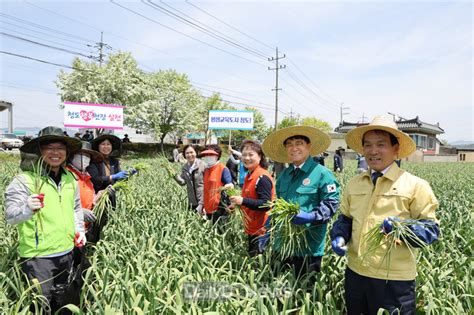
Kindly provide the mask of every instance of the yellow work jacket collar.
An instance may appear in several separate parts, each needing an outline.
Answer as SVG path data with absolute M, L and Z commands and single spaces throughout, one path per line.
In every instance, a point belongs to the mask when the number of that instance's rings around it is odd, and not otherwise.
M 398 167 L 398 165 L 394 162 L 393 162 L 387 171 L 381 178 L 384 178 L 389 180 L 393 182 L 397 180 L 404 171 Z M 364 179 L 366 176 L 370 182 L 371 180 L 372 169 L 369 168 L 363 175 Z

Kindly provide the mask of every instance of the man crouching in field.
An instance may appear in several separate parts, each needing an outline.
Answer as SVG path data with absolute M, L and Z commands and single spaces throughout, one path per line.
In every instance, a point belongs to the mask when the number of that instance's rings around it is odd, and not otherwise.
M 22 164 L 23 173 L 13 179 L 5 193 L 6 223 L 17 225 L 19 234 L 19 252 L 21 259 L 21 268 L 30 280 L 37 279 L 41 286 L 42 293 L 49 303 L 49 307 L 45 305 L 46 313 L 53 313 L 69 301 L 63 301 L 73 260 L 73 252 L 74 246 L 81 247 L 85 245 L 83 214 L 77 182 L 72 174 L 63 168 L 68 154 L 72 154 L 81 148 L 81 141 L 75 138 L 65 137 L 61 129 L 54 127 L 46 127 L 39 132 L 39 136 L 20 148 L 22 155 L 33 157 L 40 162 L 34 162 L 27 167 L 26 163 Z
M 358 153 L 365 155 L 369 170 L 352 178 L 345 189 L 340 209 L 342 213 L 334 224 L 331 232 L 332 248 L 335 253 L 343 257 L 348 251 L 348 267 L 345 273 L 345 297 L 348 314 L 376 314 L 380 308 L 388 310 L 390 314 L 396 313 L 405 314 L 415 314 L 416 310 L 415 279 L 416 275 L 416 248 L 427 246 L 438 239 L 439 227 L 434 214 L 439 204 L 429 184 L 425 181 L 399 168 L 394 160 L 408 156 L 416 150 L 415 144 L 409 136 L 400 131 L 392 120 L 378 115 L 369 125 L 358 127 L 350 131 L 346 136 L 347 145 Z

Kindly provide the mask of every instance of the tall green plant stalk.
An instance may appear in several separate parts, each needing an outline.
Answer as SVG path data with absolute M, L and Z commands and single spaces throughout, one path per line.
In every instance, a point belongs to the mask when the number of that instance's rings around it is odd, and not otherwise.
M 418 238 L 416 234 L 408 226 L 415 224 L 424 225 L 423 221 L 413 219 L 405 220 L 400 220 L 390 219 L 392 226 L 392 230 L 388 233 L 384 233 L 381 227 L 382 223 L 376 225 L 366 233 L 363 237 L 364 242 L 367 244 L 367 249 L 362 258 L 362 262 L 369 256 L 373 255 L 380 248 L 385 248 L 385 249 L 381 264 L 385 260 L 387 272 L 387 279 L 389 275 L 392 251 L 399 247 L 406 246 L 414 258 L 416 258 L 416 247 L 422 247 L 420 248 L 426 247 L 426 244 Z
M 33 193 L 36 194 L 41 195 L 41 190 L 43 186 L 48 180 L 46 175 L 49 171 L 50 167 L 44 163 L 44 159 L 41 155 L 33 166 L 33 172 L 34 176 L 33 183 Z M 44 241 L 44 219 L 43 214 L 40 208 L 36 213 L 37 220 L 35 222 L 35 237 L 36 247 L 38 247 L 40 233 Z M 41 201 L 43 204 L 43 195 Z M 39 224 L 39 232 L 38 229 L 38 222 Z
M 295 255 L 308 249 L 309 245 L 306 235 L 306 228 L 301 225 L 294 225 L 291 221 L 294 216 L 299 213 L 299 205 L 296 203 L 288 202 L 282 198 L 278 198 L 273 201 L 265 204 L 264 207 L 270 207 L 271 209 L 269 213 L 271 217 L 270 239 L 272 243 L 279 241 L 280 249 L 279 253 L 282 258 L 287 258 Z

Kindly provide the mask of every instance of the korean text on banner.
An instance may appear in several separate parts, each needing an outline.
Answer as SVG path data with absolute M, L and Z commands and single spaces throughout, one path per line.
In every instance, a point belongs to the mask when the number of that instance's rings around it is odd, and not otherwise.
M 209 129 L 214 129 L 237 130 L 254 130 L 254 111 L 222 110 L 209 110 Z
M 64 127 L 87 128 L 121 129 L 123 129 L 123 122 L 124 118 L 123 113 L 123 106 L 111 104 L 94 104 L 74 102 L 64 102 Z

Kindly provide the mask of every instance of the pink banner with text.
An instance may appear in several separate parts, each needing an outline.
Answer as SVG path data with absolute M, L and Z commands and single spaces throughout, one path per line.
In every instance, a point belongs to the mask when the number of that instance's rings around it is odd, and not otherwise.
M 75 102 L 64 102 L 64 127 L 83 128 L 93 128 L 116 129 L 123 129 L 123 123 L 124 119 L 123 112 L 123 106 L 111 104 L 95 104 Z

